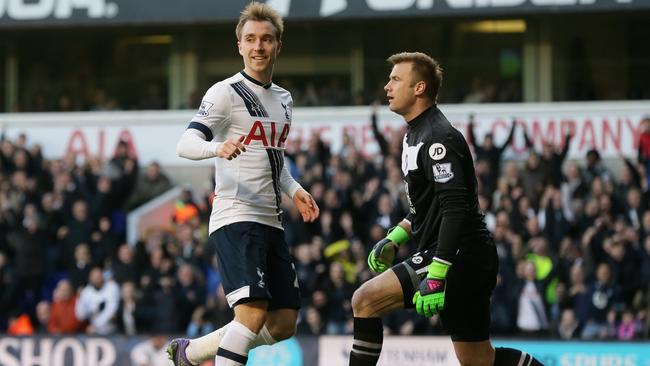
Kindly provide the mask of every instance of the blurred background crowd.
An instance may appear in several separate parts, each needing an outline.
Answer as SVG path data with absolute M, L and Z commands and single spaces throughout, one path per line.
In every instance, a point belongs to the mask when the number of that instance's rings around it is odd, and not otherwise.
M 161 85 L 150 83 L 144 88 L 145 92 L 136 100 L 121 100 L 113 96 L 103 87 L 90 87 L 76 92 L 48 90 L 36 90 L 26 98 L 26 102 L 15 106 L 11 112 L 64 112 L 87 111 L 142 110 L 163 110 L 170 109 L 165 90 Z M 383 88 L 385 80 L 378 80 L 374 88 L 356 93 L 350 93 L 348 82 L 345 78 L 331 76 L 315 78 L 307 81 L 285 78 L 279 79 L 278 84 L 291 91 L 295 106 L 337 106 L 366 105 L 385 95 Z M 439 100 L 446 103 L 511 103 L 522 102 L 521 85 L 515 80 L 507 78 L 489 81 L 476 77 L 470 83 L 444 93 Z M 188 94 L 181 108 L 192 108 L 200 104 L 202 95 L 195 91 Z
M 156 162 L 142 167 L 122 142 L 111 159 L 81 161 L 72 155 L 59 158 L 44 157 L 37 142 L 24 135 L 12 141 L 3 136 L 0 145 L 0 331 L 12 334 L 61 333 L 116 334 L 187 334 L 192 338 L 209 332 L 231 321 L 214 253 L 206 238 L 212 191 L 184 190 L 176 205 L 176 211 L 170 222 L 148 228 L 136 244 L 125 243 L 125 214 L 174 186 Z M 582 161 L 564 161 L 572 138 L 568 134 L 557 147 L 546 142 L 539 150 L 530 145 L 524 161 L 501 161 L 511 139 L 497 146 L 489 134 L 477 141 L 470 124 L 468 139 L 475 154 L 480 206 L 497 245 L 500 267 L 491 307 L 494 335 L 574 339 L 647 339 L 650 335 L 650 198 L 646 168 L 650 154 L 650 119 L 645 119 L 637 157 L 604 164 L 596 150 L 589 151 Z M 402 134 L 382 135 L 374 115 L 370 122 L 381 153 L 371 157 L 361 154 L 354 139 L 346 137 L 341 151 L 334 152 L 314 134 L 309 141 L 291 141 L 286 152 L 293 176 L 312 193 L 322 211 L 317 223 L 304 224 L 289 198 L 283 202 L 285 233 L 293 254 L 303 299 L 298 335 L 349 334 L 352 330 L 351 295 L 356 288 L 373 275 L 366 265 L 367 251 L 406 215 L 408 208 L 400 166 Z M 388 315 L 384 323 L 387 334 L 442 334 L 438 318 L 426 319 L 409 310 Z M 414 252 L 415 243 L 409 242 L 397 253 L 400 261 Z M 513 133 L 520 127 L 516 120 L 511 123 Z

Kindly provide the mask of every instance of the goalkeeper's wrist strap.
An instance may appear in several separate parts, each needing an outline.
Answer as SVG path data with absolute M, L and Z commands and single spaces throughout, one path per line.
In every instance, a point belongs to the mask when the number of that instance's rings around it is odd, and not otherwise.
M 396 225 L 396 226 L 390 229 L 389 230 L 387 235 L 386 238 L 400 245 L 407 241 L 409 239 L 409 235 L 407 231 L 401 226 L 400 225 Z
M 449 262 L 436 257 L 434 257 L 431 263 L 428 268 L 428 277 L 442 279 L 446 278 L 448 271 L 452 264 Z

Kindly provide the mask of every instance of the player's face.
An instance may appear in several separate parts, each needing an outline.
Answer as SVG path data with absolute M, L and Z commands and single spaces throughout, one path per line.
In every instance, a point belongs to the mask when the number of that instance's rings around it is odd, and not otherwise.
M 242 28 L 241 33 L 241 38 L 238 42 L 239 53 L 243 58 L 246 72 L 253 77 L 261 81 L 265 81 L 271 77 L 275 60 L 280 50 L 281 44 L 276 37 L 276 32 L 274 26 L 268 21 L 256 21 L 252 20 L 246 22 Z
M 403 63 L 399 63 L 394 65 L 390 74 L 388 83 L 385 85 L 384 90 L 386 91 L 389 104 L 389 109 L 394 112 L 403 116 L 407 114 L 410 111 L 416 100 L 415 86 L 412 82 L 412 67 L 410 63 L 405 62 Z

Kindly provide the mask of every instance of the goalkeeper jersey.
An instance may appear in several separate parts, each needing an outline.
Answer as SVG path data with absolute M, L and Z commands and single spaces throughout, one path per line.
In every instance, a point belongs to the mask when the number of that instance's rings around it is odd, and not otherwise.
M 242 71 L 229 78 L 214 84 L 206 93 L 197 112 L 188 128 L 200 131 L 207 141 L 221 142 L 230 137 L 243 138 L 242 142 L 246 147 L 246 152 L 231 160 L 220 158 L 215 159 L 215 194 L 209 226 L 210 233 L 221 227 L 235 222 L 252 221 L 282 229 L 280 204 L 282 191 L 291 197 L 301 186 L 293 179 L 284 163 L 284 152 L 291 125 L 293 101 L 288 91 L 272 83 L 264 85 L 246 74 Z
M 458 250 L 465 246 L 479 243 L 490 237 L 478 205 L 477 186 L 472 156 L 463 135 L 454 128 L 438 108 L 434 105 L 412 120 L 408 122 L 407 131 L 403 139 L 402 166 L 410 208 L 407 220 L 411 222 L 412 235 L 418 244 L 418 251 L 434 250 L 436 257 L 452 262 Z

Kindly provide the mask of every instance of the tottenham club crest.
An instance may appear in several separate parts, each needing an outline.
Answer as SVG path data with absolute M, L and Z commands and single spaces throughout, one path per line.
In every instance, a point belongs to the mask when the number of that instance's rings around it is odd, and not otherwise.
M 287 121 L 290 121 L 291 120 L 287 107 L 287 105 L 281 102 L 281 106 L 282 106 L 285 112 L 285 117 Z
M 257 273 L 260 278 L 260 280 L 258 283 L 258 287 L 263 288 L 265 287 L 265 283 L 263 277 L 264 277 L 264 273 L 258 266 L 257 269 Z
M 433 166 L 433 173 L 434 181 L 438 183 L 445 183 L 451 180 L 455 176 L 452 170 L 451 163 L 439 163 L 434 165 Z

